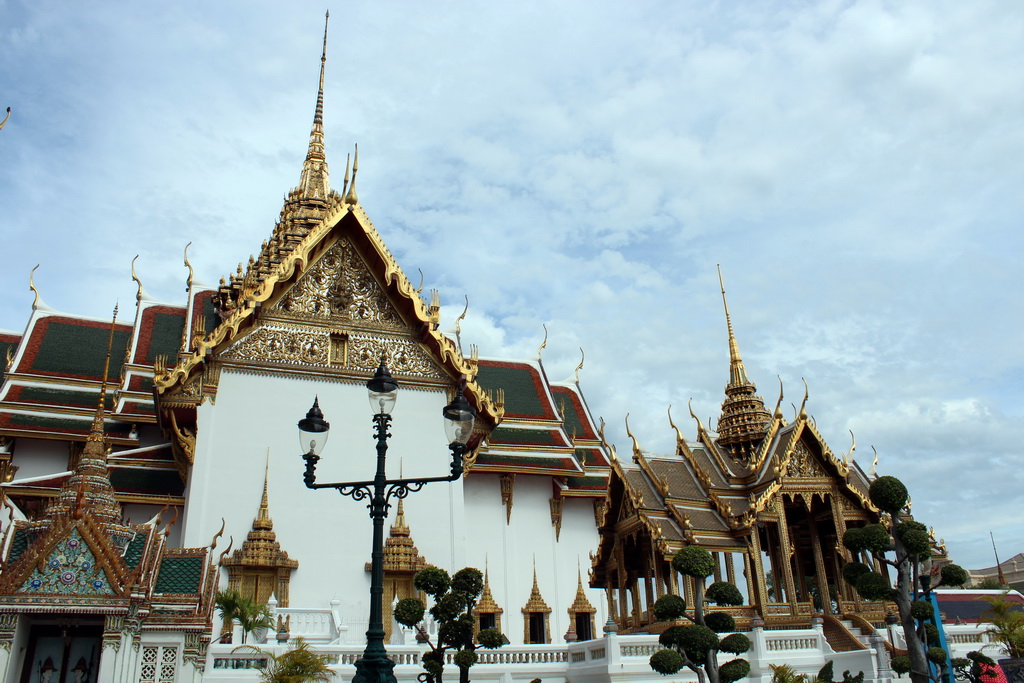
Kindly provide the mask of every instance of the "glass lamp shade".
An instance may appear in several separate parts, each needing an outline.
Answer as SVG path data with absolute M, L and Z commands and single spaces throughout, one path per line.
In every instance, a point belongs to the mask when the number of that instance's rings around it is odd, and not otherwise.
M 311 453 L 319 456 L 328 437 L 330 426 L 328 422 L 323 419 L 323 414 L 318 403 L 318 397 L 316 397 L 313 405 L 305 417 L 298 422 L 300 445 L 303 454 Z
M 373 378 L 366 383 L 371 407 L 375 414 L 391 414 L 397 397 L 398 385 L 397 381 L 392 378 L 383 358 Z
M 475 411 L 460 390 L 451 402 L 443 410 L 443 415 L 445 419 L 445 430 L 449 443 L 455 443 L 466 445 L 472 433 L 475 419 Z

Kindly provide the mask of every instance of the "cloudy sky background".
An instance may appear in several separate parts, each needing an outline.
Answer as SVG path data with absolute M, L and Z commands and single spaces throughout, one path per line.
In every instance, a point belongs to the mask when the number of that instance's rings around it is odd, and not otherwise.
M 747 368 L 771 407 L 783 378 L 787 417 L 810 383 L 809 411 L 837 454 L 857 438 L 856 458 L 868 469 L 877 447 L 881 472 L 901 476 L 912 490 L 915 514 L 946 540 L 954 559 L 969 567 L 991 566 L 990 529 L 1004 559 L 1023 550 L 1024 436 L 1020 226 L 1024 203 L 1024 4 L 1000 2 L 581 2 L 347 2 L 332 8 L 326 82 L 326 141 L 335 187 L 340 187 L 347 151 L 360 143 L 360 200 L 411 280 L 440 289 L 447 328 L 471 298 L 462 336 L 488 357 L 532 358 L 548 326 L 544 363 L 552 380 L 570 376 L 585 349 L 582 383 L 594 413 L 609 420 L 608 435 L 628 454 L 623 415 L 647 450 L 673 448 L 666 407 L 692 437 L 687 400 L 704 420 L 717 417 L 727 376 L 728 350 L 715 264 L 722 264 L 735 328 Z M 33 297 L 27 287 L 31 266 L 45 302 L 57 310 L 106 318 L 114 301 L 132 303 L 131 257 L 150 296 L 181 302 L 186 272 L 180 256 L 187 241 L 198 278 L 213 284 L 269 237 L 285 191 L 297 183 L 315 101 L 324 3 L 89 3 L 0 0 L 0 106 L 15 110 L 0 136 L 0 229 L 6 257 L 0 272 L 0 328 L 23 331 Z

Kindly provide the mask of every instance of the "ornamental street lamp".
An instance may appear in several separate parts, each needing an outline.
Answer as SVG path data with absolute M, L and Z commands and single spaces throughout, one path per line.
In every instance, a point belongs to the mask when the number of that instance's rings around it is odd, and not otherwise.
M 373 378 L 367 383 L 377 443 L 377 469 L 372 481 L 317 483 L 315 469 L 328 435 L 330 426 L 320 409 L 317 398 L 305 417 L 298 424 L 305 469 L 303 480 L 308 489 L 332 488 L 356 500 L 369 500 L 367 505 L 373 524 L 369 627 L 366 633 L 367 644 L 361 659 L 357 661 L 353 683 L 395 683 L 394 662 L 388 658 L 384 644 L 385 635 L 382 608 L 383 586 L 383 549 L 384 523 L 392 498 L 403 499 L 411 492 L 419 491 L 426 483 L 457 480 L 463 473 L 463 459 L 474 424 L 475 412 L 463 394 L 464 387 L 460 387 L 454 399 L 443 410 L 451 458 L 451 472 L 449 476 L 411 479 L 387 479 L 385 468 L 392 409 L 397 395 L 398 383 L 391 376 L 383 358 Z

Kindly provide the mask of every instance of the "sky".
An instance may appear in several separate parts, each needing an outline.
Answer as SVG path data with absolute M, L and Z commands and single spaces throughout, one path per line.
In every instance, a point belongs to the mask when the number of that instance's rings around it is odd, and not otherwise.
M 1024 339 L 1019 268 L 1024 252 L 1024 4 L 992 1 L 638 2 L 367 2 L 356 0 L 331 7 L 325 94 L 325 135 L 334 188 L 340 188 L 347 154 L 359 143 L 359 200 L 411 281 L 440 290 L 444 330 L 470 301 L 461 336 L 486 358 L 534 359 L 548 328 L 543 364 L 552 381 L 569 377 L 585 351 L 581 383 L 593 413 L 608 421 L 607 436 L 627 458 L 624 416 L 644 449 L 669 453 L 675 444 L 666 409 L 690 438 L 697 433 L 686 404 L 707 424 L 716 422 L 729 372 L 727 337 L 716 265 L 721 265 L 735 332 L 750 376 L 773 407 L 782 381 L 787 419 L 809 385 L 808 411 L 835 453 L 849 452 L 853 431 L 858 462 L 868 470 L 878 450 L 878 471 L 906 481 L 917 516 L 944 539 L 954 560 L 970 568 L 992 566 L 991 530 L 1003 560 L 1023 550 Z M 185 244 L 198 279 L 214 285 L 269 237 L 286 191 L 297 184 L 316 98 L 325 4 L 308 2 L 94 3 L 0 0 L 0 108 L 13 107 L 0 136 L 0 329 L 23 331 L 31 308 L 30 271 L 46 305 L 63 312 L 107 318 L 114 302 L 134 302 L 131 260 L 150 297 L 183 302 Z

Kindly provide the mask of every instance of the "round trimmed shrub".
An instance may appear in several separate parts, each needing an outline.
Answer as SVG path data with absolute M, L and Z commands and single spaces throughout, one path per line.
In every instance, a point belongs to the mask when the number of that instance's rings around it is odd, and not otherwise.
M 904 484 L 894 476 L 882 476 L 874 480 L 869 487 L 869 498 L 874 505 L 884 512 L 897 513 L 905 506 L 908 498 L 908 492 Z
M 685 627 L 681 626 L 676 626 L 667 629 L 659 635 L 659 644 L 668 647 L 682 647 L 682 635 Z
M 900 675 L 904 675 L 910 672 L 912 667 L 910 658 L 906 655 L 899 655 L 892 658 L 890 664 L 894 672 Z
M 719 669 L 719 675 L 720 683 L 733 683 L 747 676 L 750 671 L 750 665 L 748 661 L 743 659 L 735 659 L 722 664 Z
M 915 520 L 910 520 L 899 523 L 894 530 L 894 535 L 901 540 L 906 532 L 912 530 L 927 531 L 927 527 L 922 523 Z
M 933 618 L 934 614 L 933 608 L 930 602 L 919 600 L 913 602 L 911 606 L 911 613 L 914 618 L 918 620 L 928 620 Z
M 654 618 L 660 621 L 665 621 L 677 619 L 685 616 L 686 605 L 685 600 L 681 597 L 677 595 L 667 594 L 658 599 L 655 603 L 652 610 Z
M 684 665 L 684 661 L 682 655 L 677 651 L 670 649 L 663 649 L 652 655 L 649 661 L 651 667 L 654 671 L 664 675 L 669 675 L 677 673 Z
M 501 647 L 504 643 L 504 638 L 501 632 L 496 628 L 482 629 L 477 635 L 477 642 L 483 647 L 491 649 Z
M 399 601 L 396 605 L 394 612 L 395 619 L 401 624 L 411 627 L 423 620 L 425 609 L 424 603 L 418 599 L 414 598 L 407 598 Z
M 461 668 L 468 668 L 473 666 L 478 660 L 478 655 L 472 650 L 463 649 L 457 652 L 454 657 L 454 663 Z
M 422 656 L 421 662 L 425 670 L 436 678 L 442 675 L 444 663 L 442 659 L 432 650 L 427 650 Z
M 479 570 L 472 567 L 467 567 L 458 571 L 451 579 L 451 590 L 466 594 L 471 599 L 475 599 L 483 591 L 483 575 Z
M 711 584 L 705 593 L 705 599 L 718 605 L 731 606 L 735 606 L 742 605 L 744 601 L 742 595 L 737 587 L 732 583 L 725 581 L 718 581 Z
M 453 647 L 460 647 L 472 641 L 473 632 L 473 624 L 460 620 L 443 622 L 438 629 L 438 639 L 441 645 Z
M 932 662 L 936 664 L 941 665 L 945 663 L 947 656 L 946 651 L 940 647 L 930 647 L 926 654 L 927 658 Z
M 872 571 L 859 578 L 855 584 L 855 588 L 860 595 L 867 600 L 873 601 L 877 601 L 889 599 L 892 594 L 892 590 L 886 577 L 875 571 Z
M 741 633 L 734 633 L 721 640 L 719 647 L 719 651 L 735 654 L 743 654 L 749 650 L 751 643 L 748 637 Z
M 968 572 L 960 566 L 952 563 L 941 566 L 940 575 L 940 585 L 957 587 L 966 584 L 969 579 Z
M 862 528 L 851 528 L 846 531 L 842 540 L 843 544 L 846 548 L 854 553 L 859 553 L 866 549 L 864 533 Z
M 939 632 L 937 626 L 929 621 L 923 624 L 926 642 L 927 645 L 932 646 L 938 645 L 939 641 Z
M 694 624 L 688 626 L 678 627 L 682 630 L 679 635 L 678 644 L 692 662 L 699 663 L 706 661 L 708 652 L 718 647 L 719 641 L 718 635 L 708 627 Z
M 464 595 L 460 593 L 448 593 L 440 598 L 431 609 L 431 613 L 437 621 L 443 622 L 455 619 L 463 612 L 467 605 L 466 599 Z
M 722 612 L 712 612 L 704 616 L 705 625 L 713 631 L 717 633 L 728 633 L 734 631 L 736 627 L 734 618 L 729 614 Z
M 865 549 L 871 552 L 882 552 L 892 541 L 889 531 L 882 524 L 869 524 L 862 528 L 862 536 Z
M 902 539 L 903 545 L 910 554 L 915 555 L 920 559 L 925 559 L 931 556 L 931 543 L 928 532 L 914 529 L 905 531 Z
M 704 548 L 694 545 L 689 545 L 678 551 L 672 560 L 672 567 L 685 575 L 700 578 L 705 578 L 713 573 L 716 565 L 714 557 Z
M 432 596 L 437 596 L 446 592 L 450 585 L 450 578 L 448 573 L 444 570 L 434 566 L 429 566 L 417 572 L 414 578 L 414 585 L 416 589 L 423 591 Z
M 860 577 L 873 571 L 870 566 L 862 562 L 848 562 L 843 567 L 842 572 L 845 580 L 852 585 L 856 584 Z

